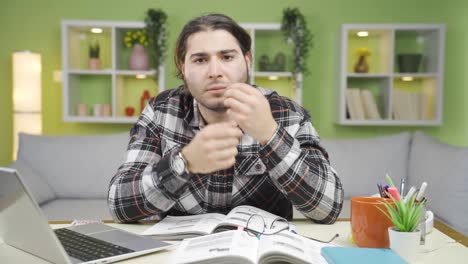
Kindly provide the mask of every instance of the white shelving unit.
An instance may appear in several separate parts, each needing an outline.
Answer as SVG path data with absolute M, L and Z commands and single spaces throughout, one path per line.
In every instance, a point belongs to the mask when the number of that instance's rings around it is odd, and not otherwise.
M 285 95 L 294 100 L 298 103 L 302 105 L 302 73 L 300 73 L 295 76 L 289 71 L 274 72 L 268 71 L 258 71 L 257 60 L 260 55 L 265 54 L 273 58 L 273 55 L 279 51 L 286 53 L 287 61 L 286 65 L 286 69 L 292 68 L 287 64 L 293 59 L 287 53 L 291 53 L 292 47 L 288 46 L 284 49 L 277 50 L 276 46 L 286 45 L 283 40 L 280 23 L 240 23 L 241 26 L 249 32 L 252 40 L 252 45 L 251 49 L 252 53 L 252 71 L 250 75 L 250 84 L 256 84 L 277 90 L 281 95 Z M 271 42 L 266 45 L 260 46 L 261 40 L 271 40 Z
M 151 97 L 164 90 L 165 78 L 164 65 L 160 65 L 157 69 L 151 69 L 147 71 L 138 71 L 128 70 L 127 61 L 131 49 L 124 46 L 123 37 L 127 31 L 145 28 L 144 22 L 98 21 L 63 20 L 62 25 L 62 46 L 63 100 L 63 120 L 67 122 L 112 123 L 135 123 L 140 112 L 139 96 L 143 90 L 150 90 Z M 88 68 L 88 45 L 96 39 L 100 45 L 100 57 L 102 66 L 100 70 L 92 70 Z M 111 116 L 93 116 L 91 110 L 94 104 L 107 104 L 111 106 Z M 78 115 L 78 104 L 87 104 L 89 115 L 85 116 Z M 135 114 L 130 117 L 126 116 L 124 108 L 128 106 L 135 107 Z M 103 32 L 98 34 L 90 32 L 92 28 L 101 28 Z
M 341 125 L 388 126 L 437 126 L 442 124 L 442 111 L 444 64 L 445 36 L 445 26 L 440 24 L 344 24 L 341 30 L 339 76 L 337 122 Z M 360 102 L 354 98 L 350 102 L 354 108 L 361 106 L 365 116 L 352 114 L 347 103 L 347 96 L 351 93 L 349 88 L 355 88 L 353 92 L 358 89 L 360 95 L 365 90 L 369 90 L 372 94 L 371 98 L 376 104 L 381 119 L 371 118 L 365 113 L 369 107 L 364 106 L 362 95 Z M 413 72 L 401 72 L 397 57 L 403 53 L 422 54 L 422 62 L 419 68 Z M 359 48 L 367 48 L 371 53 L 366 59 L 370 70 L 366 73 L 354 73 L 354 66 L 357 61 L 356 50 Z M 359 37 L 357 32 L 367 32 L 369 36 Z

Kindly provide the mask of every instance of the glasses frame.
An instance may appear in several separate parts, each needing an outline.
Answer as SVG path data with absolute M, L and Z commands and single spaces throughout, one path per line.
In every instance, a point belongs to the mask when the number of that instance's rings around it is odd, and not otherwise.
M 290 223 L 285 218 L 279 217 L 275 218 L 272 222 L 269 228 L 270 229 L 274 228 L 275 223 L 279 221 L 287 224 L 285 227 L 275 231 L 271 233 L 265 233 L 265 230 L 267 226 L 266 223 L 265 219 L 262 215 L 256 214 L 251 214 L 246 223 L 246 227 L 244 229 L 249 235 L 254 236 L 258 238 L 262 235 L 274 235 L 279 233 L 285 230 L 290 230 Z M 249 228 L 249 224 L 252 220 L 255 217 L 259 217 L 262 221 L 262 231 L 258 231 L 251 228 Z M 327 240 L 322 240 L 303 235 L 299 234 L 298 234 L 294 231 L 290 231 L 300 236 L 317 242 L 324 243 L 330 243 L 340 235 L 337 232 L 331 239 Z

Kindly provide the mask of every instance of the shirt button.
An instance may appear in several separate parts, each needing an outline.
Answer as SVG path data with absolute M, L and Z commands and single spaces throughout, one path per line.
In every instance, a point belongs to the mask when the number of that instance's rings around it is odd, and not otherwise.
M 257 163 L 255 166 L 255 168 L 257 171 L 261 170 L 262 167 L 261 164 Z

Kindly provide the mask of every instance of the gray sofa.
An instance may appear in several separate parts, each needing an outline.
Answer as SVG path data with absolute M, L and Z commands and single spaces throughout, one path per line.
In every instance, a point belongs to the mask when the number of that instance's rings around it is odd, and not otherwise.
M 340 176 L 345 190 L 345 202 L 340 218 L 348 218 L 350 213 L 350 197 L 355 196 L 371 195 L 377 192 L 376 182 L 384 183 L 384 177 L 387 172 L 397 183 L 401 177 L 405 177 L 409 186 L 418 186 L 424 181 L 428 182 L 427 196 L 429 200 L 428 206 L 439 219 L 466 235 L 468 234 L 468 165 L 468 148 L 457 147 L 444 144 L 420 132 L 404 133 L 365 139 L 323 139 L 322 143 L 330 154 L 331 163 Z M 108 183 L 123 159 L 128 141 L 128 133 L 93 136 L 45 136 L 21 135 L 17 161 L 10 166 L 19 170 L 24 180 L 36 198 L 47 217 L 51 220 L 76 219 L 111 219 L 106 203 Z M 297 211 L 294 217 L 300 217 Z

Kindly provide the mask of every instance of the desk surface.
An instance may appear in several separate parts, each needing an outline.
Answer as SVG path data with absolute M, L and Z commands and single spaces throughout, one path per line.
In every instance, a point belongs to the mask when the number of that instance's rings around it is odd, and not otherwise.
M 460 263 L 461 259 L 468 259 L 468 248 L 459 243 L 436 229 L 435 229 L 427 236 L 426 246 L 421 246 L 416 263 L 422 263 L 426 264 L 437 263 Z M 349 221 L 339 221 L 332 225 L 324 225 L 314 224 L 306 220 L 296 220 L 292 222 L 296 224 L 298 233 L 324 240 L 331 238 L 335 233 L 339 233 L 339 238 L 335 239 L 334 243 L 341 246 L 353 246 L 349 241 L 350 230 L 350 225 Z M 49 263 L 30 255 L 9 246 L 0 241 L 0 255 L 3 263 Z M 170 257 L 175 251 L 176 247 L 171 249 L 119 262 L 132 264 L 141 263 L 168 263 Z M 151 225 L 151 222 L 146 224 L 108 224 L 131 232 L 140 233 Z M 51 224 L 53 229 L 67 226 L 70 224 Z

